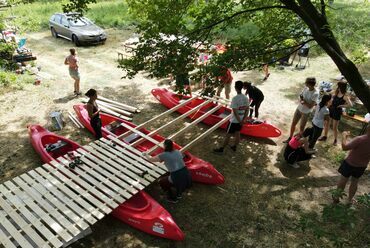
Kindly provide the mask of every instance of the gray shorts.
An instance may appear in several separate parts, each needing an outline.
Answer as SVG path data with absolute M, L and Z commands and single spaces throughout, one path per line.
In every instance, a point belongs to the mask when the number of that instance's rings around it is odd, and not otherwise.
M 69 68 L 69 72 L 70 76 L 74 79 L 80 79 L 80 75 L 79 71 L 71 68 Z

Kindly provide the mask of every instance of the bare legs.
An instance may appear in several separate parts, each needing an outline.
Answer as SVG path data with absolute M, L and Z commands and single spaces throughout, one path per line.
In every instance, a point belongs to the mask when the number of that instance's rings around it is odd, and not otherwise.
M 332 144 L 336 145 L 337 141 L 338 132 L 338 128 L 339 120 L 337 120 L 330 118 L 329 122 L 326 122 L 324 128 L 323 136 L 318 140 L 323 141 L 325 141 L 327 139 L 328 133 L 330 126 L 331 124 L 333 128 L 334 143 Z
M 221 147 L 225 148 L 229 143 L 230 139 L 233 134 L 227 134 L 223 143 L 223 146 Z M 236 132 L 234 133 L 235 141 L 234 146 L 237 146 L 239 144 L 240 140 L 240 132 Z
M 291 125 L 289 138 L 293 137 L 296 127 L 296 126 L 300 120 L 300 132 L 303 132 L 305 128 L 308 118 L 308 114 L 303 114 L 297 109 L 294 115 Z
M 73 79 L 75 80 L 74 85 L 74 91 L 76 94 L 80 93 L 80 79 Z
M 270 75 L 269 70 L 269 65 L 268 64 L 264 64 L 262 69 L 264 73 L 264 77 L 265 76 L 263 80 L 267 80 L 267 79 L 269 76 Z
M 351 203 L 356 192 L 358 187 L 358 183 L 359 179 L 352 177 L 351 178 L 351 182 L 349 187 L 348 202 Z M 349 179 L 341 175 L 340 179 L 337 184 L 337 189 L 340 190 L 344 191 L 344 190 Z M 332 200 L 334 200 L 334 203 L 338 203 L 339 201 L 340 200 L 336 198 Z

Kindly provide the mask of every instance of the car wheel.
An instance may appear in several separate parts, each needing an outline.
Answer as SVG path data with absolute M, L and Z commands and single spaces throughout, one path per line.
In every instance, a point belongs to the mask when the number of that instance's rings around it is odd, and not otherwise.
M 58 34 L 52 26 L 51 31 L 51 33 L 53 37 L 58 38 L 59 37 Z
M 73 34 L 72 36 L 72 40 L 75 44 L 76 46 L 80 46 L 81 43 L 80 42 L 77 36 Z

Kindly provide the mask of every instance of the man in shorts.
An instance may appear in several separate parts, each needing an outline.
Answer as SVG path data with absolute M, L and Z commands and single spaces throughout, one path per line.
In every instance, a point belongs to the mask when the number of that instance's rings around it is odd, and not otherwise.
M 308 77 L 305 82 L 305 86 L 306 86 L 301 93 L 299 97 L 300 102 L 294 114 L 290 130 L 290 134 L 287 140 L 284 141 L 284 143 L 288 143 L 293 135 L 294 135 L 296 126 L 300 120 L 300 132 L 303 132 L 308 119 L 311 112 L 313 108 L 317 104 L 319 97 L 319 93 L 315 87 L 316 81 L 317 80 L 313 77 Z
M 222 89 L 225 88 L 225 95 L 226 99 L 230 99 L 231 86 L 233 78 L 229 69 L 223 66 L 220 69 L 221 76 L 219 76 L 215 79 L 221 83 L 221 84 L 222 85 L 218 86 L 216 94 L 218 96 L 220 96 Z
M 337 190 L 344 190 L 349 178 L 351 177 L 351 182 L 349 188 L 348 201 L 351 205 L 354 196 L 357 190 L 359 178 L 363 175 L 367 167 L 370 160 L 370 126 L 368 126 L 365 135 L 355 137 L 355 138 L 348 142 L 347 141 L 350 132 L 346 131 L 342 133 L 342 149 L 345 151 L 350 151 L 346 159 L 342 162 L 340 167 L 338 171 L 341 175 L 341 176 L 337 184 Z M 338 203 L 340 198 L 333 197 L 334 203 Z
M 235 144 L 230 147 L 235 152 L 238 144 L 240 140 L 240 132 L 249 112 L 249 100 L 247 96 L 242 93 L 243 85 L 243 81 L 235 81 L 235 88 L 237 95 L 232 99 L 230 107 L 232 108 L 232 116 L 229 123 L 227 130 L 227 134 L 223 143 L 223 146 L 214 150 L 214 152 L 219 153 L 223 153 L 224 149 L 228 144 L 231 136 L 234 135 L 235 139 Z

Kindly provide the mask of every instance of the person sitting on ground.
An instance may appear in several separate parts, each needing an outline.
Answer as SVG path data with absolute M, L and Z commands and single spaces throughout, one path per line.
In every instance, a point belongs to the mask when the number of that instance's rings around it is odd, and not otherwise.
M 255 114 L 255 118 L 258 118 L 259 114 L 259 108 L 261 104 L 264 99 L 264 95 L 260 89 L 259 89 L 255 86 L 253 86 L 251 82 L 247 81 L 243 83 L 243 87 L 246 91 L 245 94 L 247 95 L 248 93 L 249 97 L 249 100 L 253 102 L 250 103 L 250 107 L 254 107 Z M 251 118 L 253 114 L 253 109 L 250 109 L 249 117 Z
M 95 133 L 95 137 L 96 139 L 100 139 L 102 137 L 102 133 L 101 129 L 102 127 L 102 123 L 100 117 L 100 110 L 96 102 L 97 98 L 97 91 L 94 89 L 90 89 L 86 92 L 85 96 L 89 97 L 89 101 L 87 102 L 86 107 L 88 114 L 90 118 L 90 124 L 92 127 Z
M 342 133 L 342 147 L 343 151 L 350 151 L 346 159 L 342 162 L 340 167 L 338 171 L 341 175 L 337 185 L 338 190 L 344 191 L 349 178 L 351 177 L 351 183 L 349 187 L 348 202 L 350 205 L 353 201 L 353 198 L 357 190 L 359 178 L 363 175 L 370 161 L 370 126 L 368 126 L 365 135 L 359 136 L 355 138 L 348 142 L 347 140 L 350 132 L 346 131 Z M 334 203 L 339 203 L 339 198 L 333 197 Z
M 332 104 L 329 109 L 330 111 L 330 121 L 325 125 L 324 132 L 324 136 L 320 137 L 319 141 L 326 141 L 328 133 L 329 127 L 332 123 L 333 127 L 333 131 L 334 137 L 333 145 L 337 145 L 337 140 L 338 126 L 343 110 L 343 108 L 347 107 L 352 106 L 352 103 L 347 93 L 347 83 L 345 82 L 338 82 L 338 86 L 332 99 Z
M 314 154 L 314 151 L 309 151 L 308 148 L 309 143 L 308 140 L 308 136 L 309 136 L 311 132 L 310 128 L 306 128 L 304 131 L 299 133 L 292 137 L 289 142 L 286 146 L 284 153 L 284 157 L 290 167 L 297 168 L 301 167 L 296 162 L 308 160 L 312 158 L 312 154 Z
M 164 176 L 159 179 L 159 183 L 161 187 L 168 195 L 167 199 L 169 202 L 176 203 L 186 189 L 190 188 L 192 184 L 191 176 L 183 160 L 183 156 L 181 152 L 175 149 L 174 149 L 172 140 L 166 139 L 164 142 L 164 152 L 154 157 L 150 157 L 148 154 L 144 153 L 143 154 L 149 161 L 154 162 L 164 162 L 164 163 L 170 174 Z M 173 192 L 173 187 L 175 188 L 175 192 Z
M 324 123 L 328 122 L 329 120 L 329 111 L 328 107 L 331 103 L 331 95 L 324 95 L 321 100 L 319 104 L 316 107 L 315 113 L 312 122 L 312 132 L 309 138 L 309 149 L 313 149 L 324 128 Z
M 293 119 L 291 124 L 290 133 L 288 139 L 283 142 L 285 143 L 289 142 L 295 131 L 296 126 L 300 120 L 300 133 L 301 131 L 302 133 L 305 128 L 308 118 L 308 117 L 311 112 L 313 108 L 317 103 L 319 95 L 319 92 L 315 89 L 316 79 L 313 77 L 308 77 L 306 80 L 305 84 L 306 86 L 301 93 L 299 97 L 300 102 L 294 114 Z
M 215 81 L 220 82 L 221 85 L 218 86 L 216 94 L 218 96 L 220 96 L 222 89 L 225 88 L 225 95 L 226 99 L 230 99 L 231 86 L 233 78 L 229 69 L 223 66 L 220 69 L 220 76 L 216 77 Z
M 238 145 L 240 140 L 240 132 L 248 116 L 249 108 L 249 100 L 246 95 L 242 94 L 243 85 L 243 81 L 235 81 L 235 88 L 237 95 L 233 97 L 230 107 L 232 108 L 232 116 L 229 122 L 228 128 L 227 129 L 227 133 L 222 147 L 215 149 L 214 148 L 214 152 L 219 153 L 223 153 L 225 147 L 228 145 L 231 135 L 234 135 L 235 141 L 234 145 L 230 147 L 233 151 L 236 151 Z

